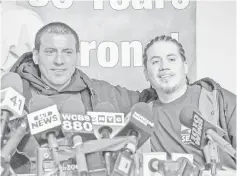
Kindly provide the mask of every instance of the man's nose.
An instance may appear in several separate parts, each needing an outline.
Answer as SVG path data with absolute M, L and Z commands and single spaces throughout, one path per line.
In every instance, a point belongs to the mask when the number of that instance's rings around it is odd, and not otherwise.
M 55 64 L 60 65 L 64 64 L 64 60 L 63 55 L 59 52 L 59 54 L 58 52 L 55 58 L 54 61 Z
M 169 64 L 167 60 L 166 59 L 162 59 L 160 66 L 160 70 L 170 69 L 169 68 Z

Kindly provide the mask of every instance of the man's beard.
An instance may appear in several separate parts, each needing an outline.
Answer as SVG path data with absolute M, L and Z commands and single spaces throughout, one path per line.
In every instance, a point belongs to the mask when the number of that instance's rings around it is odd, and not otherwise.
M 162 90 L 165 94 L 172 94 L 173 93 L 180 88 L 183 84 L 184 83 L 180 80 L 179 82 L 175 84 L 171 84 L 171 86 L 168 82 L 166 83 L 161 83 L 159 86 L 158 84 L 158 88 Z
M 177 85 L 169 86 L 161 86 L 160 88 L 163 92 L 167 94 L 171 94 L 177 90 L 178 89 L 178 85 L 176 84 Z

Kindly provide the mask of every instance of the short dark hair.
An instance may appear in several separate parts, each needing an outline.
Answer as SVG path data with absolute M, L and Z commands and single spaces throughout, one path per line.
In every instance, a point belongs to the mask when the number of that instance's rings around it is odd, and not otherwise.
M 182 45 L 175 39 L 171 37 L 166 35 L 161 35 L 163 36 L 158 36 L 153 39 L 149 41 L 144 50 L 143 55 L 143 64 L 146 69 L 147 67 L 147 51 L 155 42 L 162 41 L 166 41 L 171 42 L 177 45 L 179 49 L 179 52 L 184 62 L 185 60 L 186 62 L 185 52 Z
M 62 35 L 67 34 L 72 34 L 74 37 L 76 41 L 76 51 L 79 52 L 79 38 L 77 34 L 71 27 L 64 23 L 60 22 L 52 22 L 42 27 L 37 33 L 35 39 L 35 48 L 38 52 L 39 51 L 41 42 L 41 38 L 44 33 L 50 33 Z

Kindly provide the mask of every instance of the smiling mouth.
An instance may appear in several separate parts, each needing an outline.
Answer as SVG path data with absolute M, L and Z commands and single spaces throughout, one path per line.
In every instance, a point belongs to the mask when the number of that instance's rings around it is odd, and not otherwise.
M 158 76 L 160 79 L 169 78 L 173 76 L 174 75 L 169 75 L 171 74 L 167 75 L 162 75 Z
M 52 71 L 57 72 L 63 72 L 67 70 L 65 69 L 51 69 Z

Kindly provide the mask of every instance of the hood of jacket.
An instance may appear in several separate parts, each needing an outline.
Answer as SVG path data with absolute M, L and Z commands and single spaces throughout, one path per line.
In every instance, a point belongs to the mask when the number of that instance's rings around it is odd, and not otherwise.
M 29 84 L 37 91 L 38 91 L 42 94 L 47 95 L 53 95 L 65 92 L 78 92 L 83 90 L 87 87 L 91 88 L 91 81 L 89 77 L 80 70 L 76 69 L 72 77 L 70 84 L 68 85 L 63 89 L 59 91 L 56 90 L 50 87 L 41 79 L 40 75 L 39 66 L 34 63 L 32 58 L 33 56 L 32 52 L 28 52 L 28 53 L 23 54 L 14 65 L 11 70 L 11 72 L 16 72 L 22 78 L 23 82 L 27 82 Z M 23 84 L 24 87 L 24 83 Z

